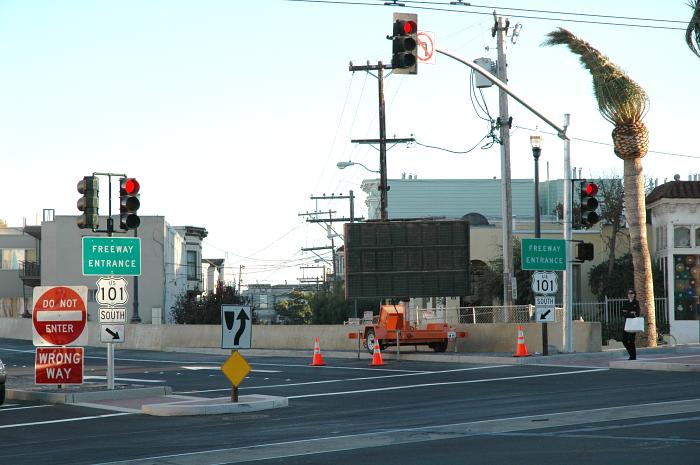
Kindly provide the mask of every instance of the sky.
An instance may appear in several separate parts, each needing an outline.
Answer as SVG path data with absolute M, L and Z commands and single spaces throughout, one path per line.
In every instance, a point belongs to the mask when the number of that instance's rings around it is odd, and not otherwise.
M 247 284 L 295 282 L 320 276 L 329 251 L 305 252 L 301 249 L 331 245 L 325 226 L 307 222 L 306 212 L 333 211 L 333 216 L 349 216 L 348 200 L 311 201 L 311 196 L 356 194 L 355 215 L 367 217 L 362 181 L 376 176 L 357 165 L 340 171 L 335 164 L 351 160 L 377 171 L 380 157 L 374 147 L 350 143 L 351 139 L 378 138 L 377 80 L 372 74 L 349 71 L 348 66 L 390 61 L 392 12 L 418 13 L 418 30 L 434 32 L 437 47 L 465 59 L 496 58 L 496 41 L 491 34 L 495 13 L 523 26 L 515 44 L 507 41 L 508 85 L 532 106 L 558 124 L 570 113 L 571 164 L 587 176 L 622 175 L 622 161 L 614 156 L 611 145 L 612 126 L 599 115 L 592 91 L 590 75 L 564 46 L 542 47 L 547 32 L 564 26 L 610 57 L 648 92 L 651 107 L 644 121 L 650 131 L 650 152 L 643 160 L 644 175 L 660 181 L 700 173 L 700 152 L 695 136 L 698 118 L 697 83 L 700 61 L 685 44 L 684 32 L 692 12 L 685 0 L 574 0 L 565 2 L 550 0 L 490 1 L 459 5 L 442 2 L 405 2 L 405 7 L 377 1 L 100 0 L 4 0 L 0 2 L 0 173 L 0 218 L 12 226 L 40 224 L 43 209 L 53 209 L 56 215 L 78 215 L 76 182 L 92 172 L 125 173 L 141 183 L 141 216 L 162 215 L 169 224 L 204 227 L 209 233 L 203 244 L 203 258 L 226 258 L 227 278 Z M 387 137 L 415 137 L 418 143 L 395 145 L 387 154 L 388 179 L 410 174 L 423 179 L 501 178 L 499 145 L 484 148 L 489 125 L 476 112 L 470 100 L 470 68 L 439 54 L 435 64 L 420 64 L 417 75 L 389 75 L 384 79 Z M 544 122 L 511 98 L 511 177 L 530 180 L 534 173 L 529 137 L 537 128 L 545 137 L 540 163 L 540 179 L 563 179 L 563 143 Z M 498 90 L 494 87 L 482 91 L 491 116 L 498 117 Z M 106 212 L 107 177 L 101 177 L 101 215 Z M 470 153 L 458 154 L 425 146 L 437 147 Z

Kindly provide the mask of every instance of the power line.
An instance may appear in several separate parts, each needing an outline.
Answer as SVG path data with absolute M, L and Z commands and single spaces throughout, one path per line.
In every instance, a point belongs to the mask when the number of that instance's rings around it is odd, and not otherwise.
M 681 27 L 659 26 L 648 24 L 620 23 L 616 22 L 586 20 L 578 19 L 572 19 L 560 17 L 548 17 L 514 14 L 511 17 L 515 18 L 565 22 L 623 27 L 631 27 L 664 30 L 672 30 L 685 31 L 687 27 Z M 335 4 L 351 6 L 378 6 L 385 7 L 386 3 L 377 3 L 355 2 L 324 0 L 286 0 L 292 2 L 312 3 L 325 4 Z M 493 16 L 492 12 L 465 11 L 454 9 L 419 6 L 412 6 L 413 10 L 438 11 L 453 13 L 484 15 Z M 648 21 L 662 21 L 678 23 L 687 23 L 683 21 L 665 20 L 658 20 L 643 18 L 639 18 L 639 20 Z M 556 14 L 576 16 L 595 16 L 575 13 L 562 12 Z M 422 2 L 406 2 L 404 3 L 429 4 L 442 5 L 442 3 Z M 503 8 L 503 10 L 526 11 L 531 10 L 522 10 Z M 614 19 L 624 19 L 625 17 L 608 16 Z M 594 15 L 600 17 L 609 17 L 604 15 Z M 472 5 L 462 4 L 466 7 Z

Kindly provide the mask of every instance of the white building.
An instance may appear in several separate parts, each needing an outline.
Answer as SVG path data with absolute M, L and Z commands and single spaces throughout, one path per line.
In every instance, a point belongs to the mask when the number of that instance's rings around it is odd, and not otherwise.
M 700 343 L 700 181 L 680 181 L 677 175 L 676 180 L 662 184 L 652 191 L 647 198 L 647 207 L 651 212 L 652 231 L 650 235 L 653 255 L 664 271 L 671 333 L 678 343 Z

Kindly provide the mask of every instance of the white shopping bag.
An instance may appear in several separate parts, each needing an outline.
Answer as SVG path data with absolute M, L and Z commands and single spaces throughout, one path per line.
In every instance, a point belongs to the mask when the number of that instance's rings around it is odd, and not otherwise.
M 633 332 L 635 333 L 640 332 L 644 332 L 644 317 L 637 317 L 635 318 L 626 318 L 624 330 L 627 332 Z

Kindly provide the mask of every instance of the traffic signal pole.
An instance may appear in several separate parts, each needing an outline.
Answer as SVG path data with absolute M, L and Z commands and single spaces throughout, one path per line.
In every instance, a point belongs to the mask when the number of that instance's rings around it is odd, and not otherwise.
M 570 114 L 564 114 L 565 122 L 563 128 L 555 123 L 541 113 L 524 100 L 513 90 L 487 70 L 477 64 L 464 59 L 444 50 L 436 49 L 436 52 L 453 59 L 469 67 L 482 75 L 550 126 L 557 131 L 557 136 L 564 141 L 564 184 L 563 213 L 563 231 L 567 249 L 567 260 L 563 290 L 564 313 L 563 320 L 563 344 L 565 352 L 572 352 L 572 332 L 571 319 L 572 297 L 572 264 L 570 259 L 572 255 L 571 244 L 572 233 L 571 212 L 571 193 L 570 139 L 566 134 L 570 120 Z

